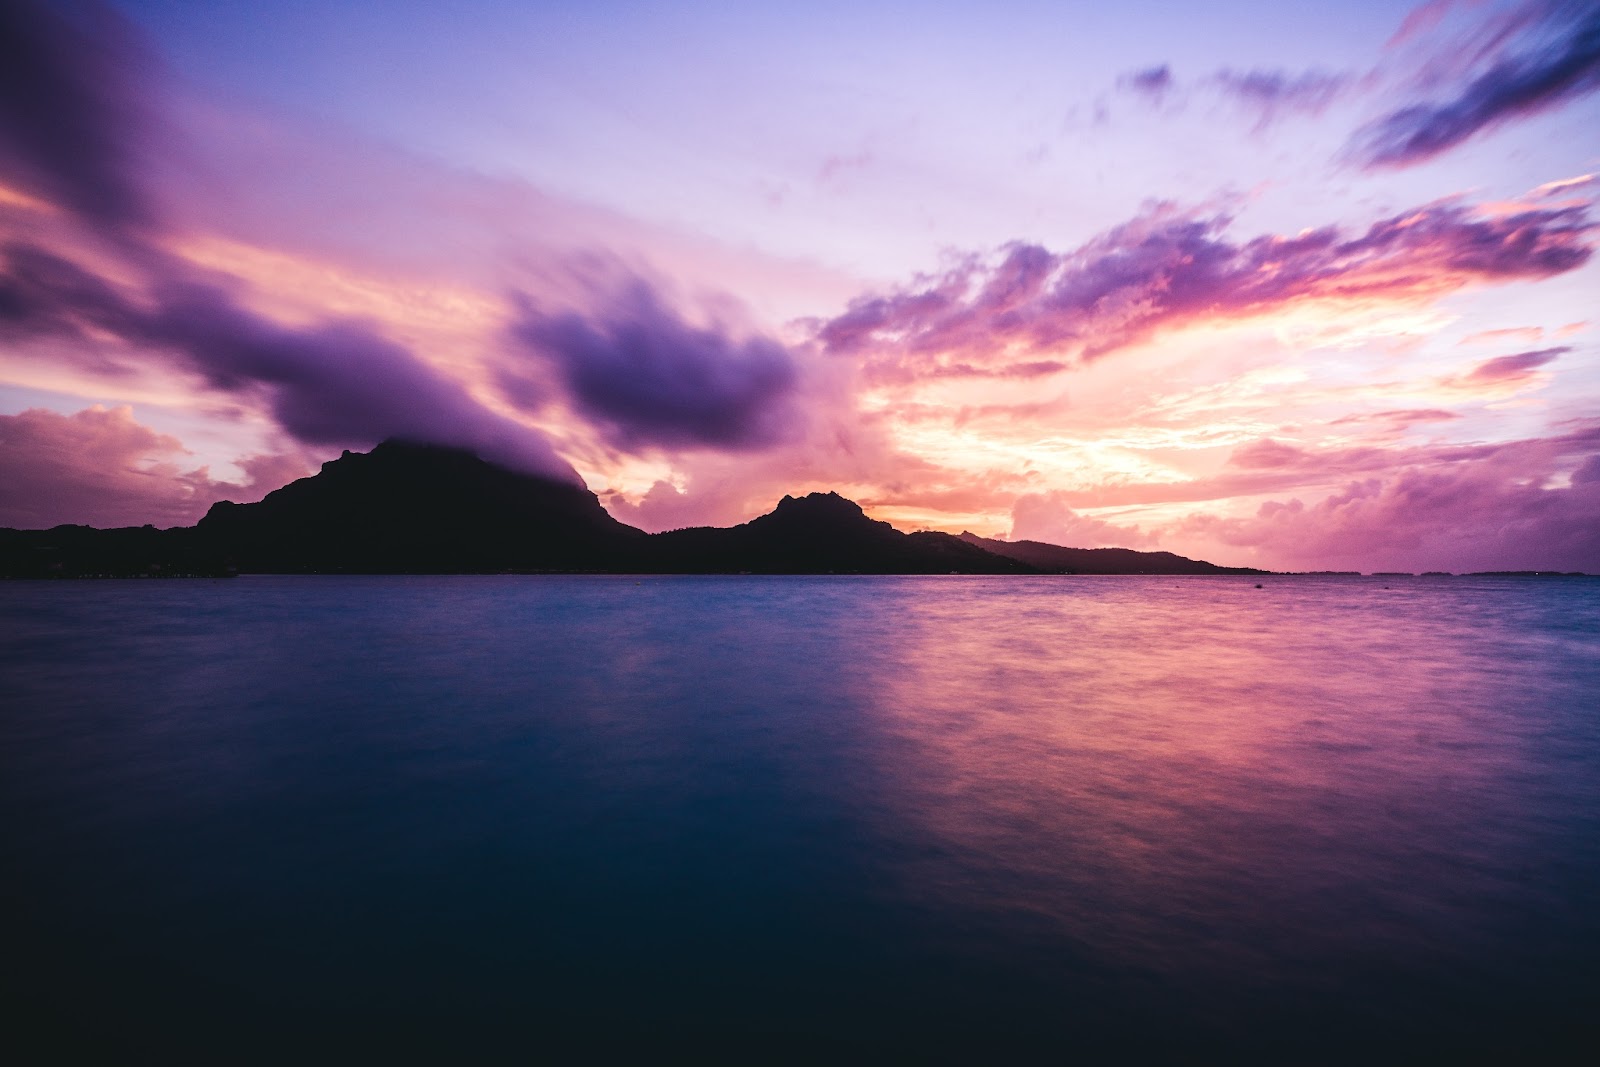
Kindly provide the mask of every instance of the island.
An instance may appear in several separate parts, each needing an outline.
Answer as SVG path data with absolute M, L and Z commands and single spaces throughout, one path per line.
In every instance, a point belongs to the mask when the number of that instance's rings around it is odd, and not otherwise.
M 1007 542 L 966 533 L 904 532 L 867 516 L 859 505 L 833 492 L 784 497 L 771 512 L 737 526 L 689 528 L 649 534 L 612 518 L 594 494 L 580 485 L 517 472 L 459 449 L 389 439 L 367 453 L 346 451 L 314 475 L 292 482 L 255 503 L 216 502 L 195 527 L 97 529 L 69 524 L 45 530 L 0 529 L 0 577 L 220 577 L 243 573 L 313 574 L 609 573 L 896 574 L 1267 574 L 1261 570 L 1222 567 L 1164 552 L 1069 548 L 1030 541 Z

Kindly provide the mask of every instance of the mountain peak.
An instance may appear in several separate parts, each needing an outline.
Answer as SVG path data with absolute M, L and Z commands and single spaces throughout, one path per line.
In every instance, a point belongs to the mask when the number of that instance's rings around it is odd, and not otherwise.
M 514 569 L 583 569 L 610 566 L 641 542 L 645 535 L 609 516 L 593 493 L 569 482 L 523 473 L 484 459 L 470 449 L 390 439 L 366 453 L 348 451 L 323 465 L 320 474 L 290 483 L 254 504 L 218 503 L 201 520 L 198 530 L 218 544 L 227 545 L 244 568 L 265 570 L 476 571 Z
M 250 504 L 218 502 L 195 528 L 106 531 L 64 527 L 49 532 L 1 531 L 0 574 L 173 573 L 215 574 L 239 571 L 417 573 L 572 570 L 686 572 L 945 574 L 1102 573 L 1242 573 L 1170 555 L 1117 549 L 1080 550 L 1023 541 L 1012 543 L 927 531 L 905 534 L 834 491 L 783 497 L 772 512 L 732 528 L 693 528 L 650 535 L 616 521 L 592 492 L 570 482 L 520 473 L 466 449 L 390 440 L 365 453 L 347 451 L 310 477 L 297 480 Z
M 808 516 L 850 518 L 864 516 L 863 509 L 856 503 L 832 491 L 824 493 L 812 493 L 802 497 L 784 496 L 771 514 L 776 515 Z

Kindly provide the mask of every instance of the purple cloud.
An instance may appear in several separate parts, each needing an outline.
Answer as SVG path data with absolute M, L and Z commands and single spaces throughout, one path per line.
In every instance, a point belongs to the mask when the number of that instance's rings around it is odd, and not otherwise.
M 1481 48 L 1492 56 L 1489 65 L 1459 88 L 1453 98 L 1442 102 L 1412 104 L 1393 111 L 1358 131 L 1346 150 L 1347 155 L 1366 168 L 1403 167 L 1426 161 L 1483 131 L 1514 119 L 1539 113 L 1600 88 L 1600 8 L 1592 3 L 1533 2 L 1525 5 L 1506 24 L 1490 26 L 1490 40 Z M 1507 45 L 1512 41 L 1523 42 L 1515 52 Z
M 1258 128 L 1268 125 L 1283 115 L 1293 113 L 1317 114 L 1357 83 L 1353 76 L 1316 70 L 1293 74 L 1286 71 L 1259 69 L 1240 72 L 1225 68 L 1196 81 L 1180 84 L 1168 65 L 1162 64 L 1125 74 L 1117 79 L 1117 87 L 1159 107 L 1172 97 L 1202 88 L 1214 90 L 1258 115 Z
M 588 316 L 574 312 L 546 315 L 524 300 L 511 333 L 524 348 L 553 367 L 578 408 L 598 425 L 612 445 L 629 451 L 655 445 L 709 447 L 726 450 L 752 450 L 775 444 L 788 435 L 797 417 L 793 404 L 798 372 L 792 354 L 778 342 L 759 336 L 739 341 L 718 330 L 693 327 L 665 307 L 647 285 L 637 281 L 609 306 Z M 509 369 L 502 372 L 501 387 L 513 402 L 527 398 L 531 381 L 523 371 Z
M 139 314 L 106 280 L 70 261 L 31 244 L 16 242 L 3 248 L 4 273 L 0 275 L 0 337 L 65 336 L 87 341 L 86 326 L 119 335 L 137 330 Z M 95 369 L 106 370 L 109 366 L 98 352 L 87 346 L 79 349 Z
M 100 277 L 60 257 L 26 246 L 11 246 L 0 288 L 8 312 L 0 323 L 14 335 L 67 334 L 83 338 L 84 363 L 98 370 L 105 360 L 100 342 L 88 343 L 89 331 L 111 335 L 126 348 L 160 352 L 197 374 L 215 390 L 261 397 L 281 427 L 306 444 L 366 447 L 389 436 L 474 450 L 483 456 L 535 473 L 575 481 L 579 478 L 537 432 L 485 409 L 462 386 L 365 324 L 337 320 L 305 328 L 285 327 L 246 309 L 221 289 L 191 282 L 170 265 L 146 267 L 152 272 L 144 302 L 134 302 Z
M 137 43 L 131 26 L 117 13 L 99 4 L 74 5 L 68 12 L 29 0 L 6 0 L 0 4 L 0 172 L 97 224 L 118 229 L 149 223 L 154 215 L 133 175 L 140 142 L 150 134 L 150 116 L 144 107 L 146 55 Z
M 1119 85 L 1130 89 L 1159 103 L 1173 87 L 1175 83 L 1169 65 L 1162 64 L 1123 75 L 1118 81 Z
M 1570 486 L 1544 487 L 1555 466 L 1547 456 L 1557 451 L 1556 442 L 1529 442 L 1503 450 L 1498 457 L 1410 470 L 1349 482 L 1342 490 L 1311 506 L 1297 499 L 1266 501 L 1252 518 L 1193 516 L 1179 525 L 1178 532 L 1207 537 L 1227 545 L 1255 549 L 1257 561 L 1291 567 L 1356 567 L 1362 569 L 1555 569 L 1600 572 L 1600 479 L 1592 477 L 1600 465 L 1591 454 L 1570 478 Z
M 1546 277 L 1574 269 L 1590 259 L 1592 226 L 1583 209 L 1569 206 L 1486 218 L 1459 204 L 1444 201 L 1385 219 L 1352 236 L 1330 226 L 1289 237 L 1270 235 L 1235 244 L 1224 237 L 1228 217 L 1196 218 L 1163 208 L 1112 229 L 1072 252 L 1058 255 L 1034 244 L 1011 244 L 997 264 L 987 267 L 974 256 L 917 288 L 855 300 L 844 313 L 817 326 L 817 338 L 830 354 L 863 354 L 874 372 L 891 378 L 1003 373 L 1065 350 L 1088 360 L 1148 338 L 1155 332 L 1196 322 L 1245 317 L 1304 300 L 1414 300 L 1431 298 L 1477 281 Z
M 1294 75 L 1284 71 L 1258 70 L 1239 72 L 1225 69 L 1214 75 L 1213 82 L 1227 95 L 1257 113 L 1262 126 L 1268 125 L 1282 115 L 1292 113 L 1318 114 L 1355 83 L 1350 76 L 1314 70 Z
M 1561 355 L 1571 351 L 1570 347 L 1563 346 L 1519 353 L 1490 359 L 1476 366 L 1463 380 L 1466 384 L 1488 384 L 1525 379 L 1536 369 L 1553 361 Z

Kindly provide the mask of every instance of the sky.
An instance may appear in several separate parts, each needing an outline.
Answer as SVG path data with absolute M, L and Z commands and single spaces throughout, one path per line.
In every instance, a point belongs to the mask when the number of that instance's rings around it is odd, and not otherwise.
M 1600 570 L 1600 232 L 1600 3 L 1544 0 L 1308 3 L 620 3 L 58 3 L 0 0 L 0 527 L 192 525 L 216 499 L 254 500 L 341 453 L 393 437 L 457 446 L 532 473 L 585 483 L 618 519 L 649 530 L 747 521 L 786 495 L 834 489 L 901 528 L 1151 550 L 1273 570 Z

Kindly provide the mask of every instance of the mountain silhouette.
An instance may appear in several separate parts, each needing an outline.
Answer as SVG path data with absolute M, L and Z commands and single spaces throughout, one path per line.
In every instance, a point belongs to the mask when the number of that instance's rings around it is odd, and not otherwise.
M 829 491 L 798 498 L 786 495 L 772 512 L 732 528 L 691 528 L 654 535 L 648 547 L 648 569 L 666 572 L 748 571 L 754 573 L 1032 573 L 1031 566 L 995 555 L 948 534 L 925 532 L 908 534 L 866 516 L 858 504 Z
M 196 527 L 206 540 L 233 555 L 240 570 L 276 572 L 334 571 L 380 573 L 434 573 L 607 569 L 632 554 L 647 535 L 610 517 L 594 494 L 576 485 L 518 473 L 483 460 L 469 451 L 389 440 L 365 454 L 349 452 L 323 465 L 319 474 L 290 483 L 254 504 L 216 503 Z
M 1156 574 L 1165 575 L 1236 574 L 1265 574 L 1269 572 L 1251 568 L 1229 568 L 1187 558 L 1168 552 L 1146 552 L 1117 548 L 1081 549 L 1028 540 L 1010 542 L 980 537 L 965 531 L 958 538 L 965 543 L 1026 564 L 1039 571 L 1048 573 L 1118 575 Z
M 391 440 L 366 453 L 346 452 L 313 475 L 280 488 L 256 504 L 216 503 L 195 527 L 160 530 L 150 527 L 103 530 L 67 525 L 44 531 L 0 530 L 0 577 L 175 575 L 221 575 L 235 573 L 492 573 L 496 572 L 1029 574 L 1042 572 L 1164 574 L 1265 573 L 1219 567 L 1173 555 L 1114 549 L 1085 550 L 929 532 L 905 533 L 867 516 L 859 505 L 833 492 L 783 498 L 772 512 L 731 528 L 689 528 L 651 535 L 613 519 L 593 493 L 578 485 L 514 472 L 463 450 Z

